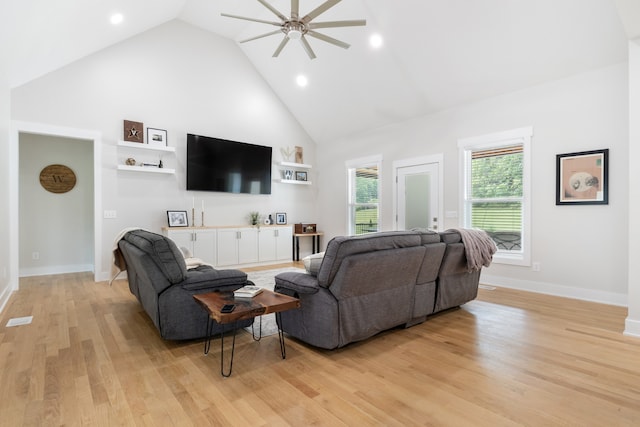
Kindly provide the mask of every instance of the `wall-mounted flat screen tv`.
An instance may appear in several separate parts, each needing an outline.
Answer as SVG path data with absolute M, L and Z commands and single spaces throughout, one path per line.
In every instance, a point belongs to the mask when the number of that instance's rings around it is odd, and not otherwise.
M 256 194 L 271 194 L 272 152 L 271 147 L 257 145 L 210 137 L 187 134 L 187 190 Z

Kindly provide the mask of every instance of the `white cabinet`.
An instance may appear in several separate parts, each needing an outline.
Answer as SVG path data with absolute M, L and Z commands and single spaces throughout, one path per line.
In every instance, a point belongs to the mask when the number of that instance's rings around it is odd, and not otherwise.
M 282 261 L 287 261 L 291 259 L 292 255 L 292 228 L 288 226 L 279 227 L 264 227 L 260 229 L 259 236 L 259 262 Z
M 199 258 L 208 263 L 215 264 L 217 258 L 216 254 L 217 250 L 217 234 L 215 229 L 201 228 L 203 229 L 193 228 L 170 229 L 166 228 L 163 231 L 164 235 L 172 239 L 178 247 L 185 247 L 190 251 L 193 257 Z
M 217 250 L 217 266 L 226 266 L 255 263 L 259 261 L 258 252 L 258 228 L 222 228 L 218 229 Z
M 245 227 L 163 227 L 163 234 L 173 240 L 179 248 L 183 247 L 188 249 L 194 258 L 198 258 L 217 267 L 225 268 L 265 264 L 290 261 L 292 256 L 292 241 L 293 231 L 291 226 L 283 225 L 279 226 Z
M 175 174 L 175 169 L 163 167 L 151 166 L 144 166 L 152 164 L 157 165 L 161 160 L 164 164 L 166 161 L 166 156 L 175 154 L 175 147 L 161 146 L 156 146 L 140 143 L 133 143 L 125 141 L 118 141 L 119 153 L 119 163 L 117 167 L 118 170 L 136 172 L 158 173 L 163 174 Z M 129 158 L 135 159 L 135 165 L 130 165 L 126 163 Z
M 288 184 L 311 185 L 312 183 L 309 176 L 309 173 L 312 166 L 307 164 L 286 162 L 280 162 L 279 165 L 281 176 L 280 182 Z

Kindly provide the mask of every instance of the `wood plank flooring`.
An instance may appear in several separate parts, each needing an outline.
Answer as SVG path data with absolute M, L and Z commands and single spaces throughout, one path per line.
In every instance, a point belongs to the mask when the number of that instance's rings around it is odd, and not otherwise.
M 118 425 L 133 426 L 289 426 L 378 426 L 640 426 L 640 339 L 622 336 L 627 309 L 505 289 L 481 290 L 479 299 L 408 329 L 396 329 L 336 351 L 321 351 L 287 338 L 287 360 L 280 359 L 277 335 L 253 342 L 249 333 L 239 332 L 232 377 L 223 379 L 219 373 L 219 344 L 214 340 L 209 355 L 203 355 L 203 342 L 172 342 L 162 340 L 135 298 L 129 292 L 126 281 L 96 284 L 88 273 L 25 278 L 0 317 L 0 426 Z M 30 325 L 5 328 L 10 317 L 34 316 Z

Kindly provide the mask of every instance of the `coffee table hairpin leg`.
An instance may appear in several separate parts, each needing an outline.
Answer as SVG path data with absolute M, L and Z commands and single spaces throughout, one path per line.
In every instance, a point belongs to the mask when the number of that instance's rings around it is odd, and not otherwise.
M 225 373 L 224 366 L 224 333 L 222 330 L 220 334 L 221 340 L 220 369 L 220 372 L 223 377 L 229 377 L 232 372 L 233 362 L 235 346 L 235 342 L 237 330 L 237 322 L 234 322 L 232 344 L 228 372 Z M 211 337 L 211 333 L 213 325 L 213 320 L 209 317 L 207 327 L 207 338 L 205 341 L 205 345 L 204 354 L 208 354 L 210 347 Z
M 262 316 L 259 316 L 259 334 L 257 337 L 255 334 L 254 327 L 255 319 L 251 326 L 252 330 L 252 334 L 254 342 L 255 341 L 260 341 L 262 337 Z
M 281 324 L 280 319 L 280 312 L 275 312 L 276 318 L 276 322 L 278 326 L 278 330 L 279 340 L 281 352 L 282 359 L 286 359 L 286 352 L 284 338 L 284 333 L 282 329 L 281 329 L 279 325 Z
M 286 352 L 284 340 L 284 332 L 278 326 L 278 332 L 281 352 L 282 358 L 285 359 L 286 357 Z M 260 341 L 262 337 L 262 316 L 259 316 L 259 335 L 255 336 L 254 323 L 252 323 L 252 334 L 254 341 Z M 280 322 L 280 312 L 275 313 L 278 325 Z

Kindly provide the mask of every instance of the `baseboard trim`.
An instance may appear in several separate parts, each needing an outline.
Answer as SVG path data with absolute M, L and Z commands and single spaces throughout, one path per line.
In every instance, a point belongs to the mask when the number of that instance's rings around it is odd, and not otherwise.
M 89 264 L 85 265 L 73 265 L 51 266 L 31 268 L 25 268 L 19 270 L 19 277 L 29 277 L 34 276 L 49 275 L 69 273 L 90 272 L 94 272 L 93 265 Z
M 10 297 L 14 290 L 11 285 L 7 285 L 0 296 L 0 312 L 1 314 L 4 310 L 10 299 Z
M 623 333 L 624 335 L 629 336 L 640 338 L 640 320 L 638 320 L 627 318 L 625 321 L 625 329 Z
M 481 283 L 507 288 L 556 296 L 588 301 L 612 305 L 628 307 L 628 298 L 627 294 L 621 294 L 610 292 L 571 287 L 562 285 L 516 279 L 498 276 L 485 275 L 483 271 L 481 278 Z

